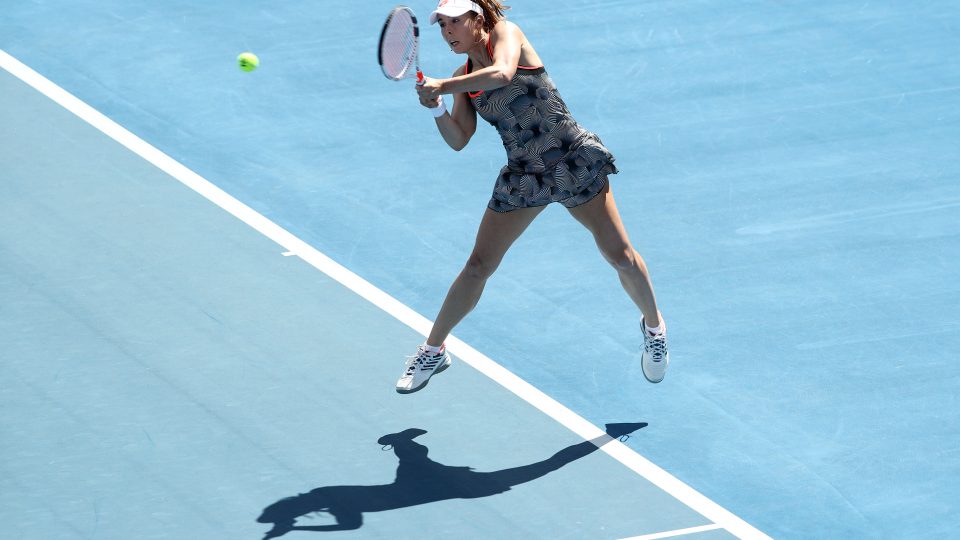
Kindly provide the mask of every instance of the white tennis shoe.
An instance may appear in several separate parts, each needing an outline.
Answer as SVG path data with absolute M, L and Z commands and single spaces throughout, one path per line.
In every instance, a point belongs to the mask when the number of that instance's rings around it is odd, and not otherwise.
M 421 344 L 415 355 L 408 357 L 405 364 L 403 373 L 397 382 L 396 389 L 397 393 L 406 394 L 415 392 L 426 386 L 430 378 L 435 374 L 441 372 L 451 365 L 452 360 L 443 345 L 437 354 L 428 353 Z
M 644 335 L 644 342 L 643 351 L 641 359 L 641 365 L 644 376 L 650 383 L 659 383 L 664 379 L 669 363 L 669 354 L 667 345 L 666 330 L 666 323 L 662 322 L 663 328 L 663 332 L 657 335 L 651 335 L 646 329 L 646 325 L 641 318 L 641 328 Z

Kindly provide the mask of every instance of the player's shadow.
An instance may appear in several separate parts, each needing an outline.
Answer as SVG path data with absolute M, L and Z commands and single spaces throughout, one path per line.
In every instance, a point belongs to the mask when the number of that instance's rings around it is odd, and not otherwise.
M 474 472 L 473 468 L 443 465 L 428 458 L 428 448 L 412 440 L 427 431 L 413 428 L 381 437 L 378 442 L 383 445 L 392 447 L 399 461 L 395 480 L 392 484 L 359 486 L 324 486 L 296 496 L 282 499 L 265 508 L 257 520 L 261 523 L 273 523 L 273 528 L 264 535 L 264 540 L 281 536 L 290 531 L 333 531 L 359 529 L 363 524 L 363 513 L 384 511 L 450 499 L 486 497 L 508 491 L 511 487 L 537 479 L 595 451 L 615 438 L 623 438 L 648 424 L 645 423 L 606 424 L 606 435 L 566 447 L 543 461 L 517 467 L 490 472 Z M 296 525 L 297 518 L 315 513 L 330 514 L 335 523 L 323 525 Z

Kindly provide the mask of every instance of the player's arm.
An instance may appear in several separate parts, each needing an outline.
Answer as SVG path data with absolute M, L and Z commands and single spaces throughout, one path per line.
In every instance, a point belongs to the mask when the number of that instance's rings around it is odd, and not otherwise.
M 458 93 L 453 96 L 454 103 L 451 110 L 435 118 L 437 127 L 446 143 L 453 149 L 458 151 L 465 147 L 476 130 L 476 112 L 466 93 Z M 456 77 L 463 74 L 465 68 L 461 66 L 452 76 Z
M 489 34 L 493 51 L 493 65 L 477 70 L 469 74 L 456 76 L 452 78 L 435 81 L 438 85 L 438 94 L 455 94 L 491 90 L 505 86 L 510 83 L 516 73 L 521 53 L 521 46 L 523 42 L 523 35 L 519 27 L 515 23 L 503 20 L 496 24 Z

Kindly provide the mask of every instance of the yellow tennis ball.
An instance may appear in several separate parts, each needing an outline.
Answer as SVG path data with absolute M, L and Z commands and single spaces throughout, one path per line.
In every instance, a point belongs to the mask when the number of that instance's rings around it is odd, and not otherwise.
M 246 72 L 250 72 L 256 69 L 259 65 L 259 60 L 257 56 L 251 52 L 243 52 L 236 58 L 240 69 Z

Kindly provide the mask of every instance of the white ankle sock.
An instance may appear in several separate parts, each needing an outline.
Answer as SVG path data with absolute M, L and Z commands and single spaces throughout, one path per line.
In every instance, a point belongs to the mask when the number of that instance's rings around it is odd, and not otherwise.
M 645 324 L 643 325 L 648 334 L 654 336 L 662 334 L 664 329 L 662 320 L 660 325 L 656 327 L 650 327 Z
M 444 344 L 439 345 L 441 346 L 431 346 L 429 345 L 425 342 L 423 345 L 425 351 L 432 354 L 437 354 L 443 349 L 444 345 Z

